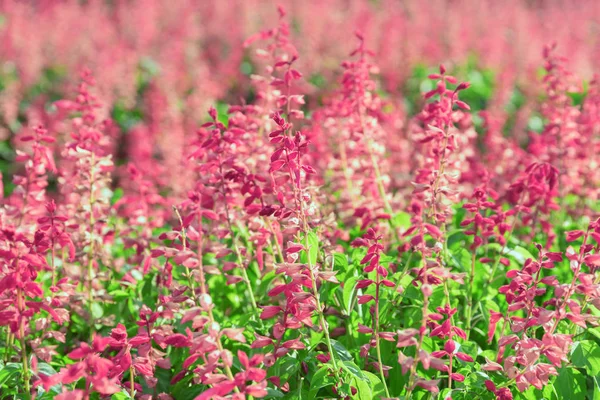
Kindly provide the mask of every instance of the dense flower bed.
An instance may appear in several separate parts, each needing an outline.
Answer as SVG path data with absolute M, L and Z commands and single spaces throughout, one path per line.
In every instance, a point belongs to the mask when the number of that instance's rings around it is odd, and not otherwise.
M 2 119 L 0 239 L 0 395 L 4 399 L 333 399 L 599 399 L 600 389 L 600 81 L 589 72 L 597 60 L 599 3 L 582 1 L 580 7 L 565 8 L 562 2 L 540 2 L 420 1 L 290 2 L 285 8 L 256 2 L 76 1 L 2 2 L 0 97 Z

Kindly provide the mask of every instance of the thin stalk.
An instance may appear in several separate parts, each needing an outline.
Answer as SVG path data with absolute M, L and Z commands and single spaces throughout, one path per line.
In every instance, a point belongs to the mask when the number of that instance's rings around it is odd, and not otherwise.
M 368 150 L 371 162 L 375 175 L 379 193 L 384 205 L 385 212 L 391 214 L 392 210 L 391 206 L 387 198 L 385 188 L 383 184 L 382 176 L 380 171 L 376 157 L 373 151 L 373 140 L 367 130 L 367 126 L 365 122 L 365 106 L 362 100 L 357 104 L 357 108 L 361 129 L 363 134 L 367 140 L 366 146 Z M 359 95 L 363 100 L 365 96 L 364 89 L 362 86 Z M 361 64 L 364 63 L 364 53 L 361 52 L 360 59 Z M 395 230 L 397 239 L 398 235 Z
M 377 183 L 379 193 L 381 198 L 384 203 L 384 208 L 387 213 L 392 214 L 392 209 L 386 194 L 385 188 L 383 184 L 382 176 L 378 165 L 377 160 L 372 148 L 373 140 L 369 138 L 368 145 L 367 145 L 371 161 L 374 171 Z M 362 115 L 361 120 L 362 122 Z
M 414 254 L 414 252 L 411 252 L 400 275 L 400 276 L 394 290 L 393 299 L 395 305 L 397 305 L 397 296 L 399 288 L 400 288 L 401 282 L 404 277 L 408 272 L 408 270 Z
M 376 292 L 375 305 L 375 330 L 376 350 L 377 354 L 380 377 L 384 387 L 386 395 L 389 399 L 391 397 L 388 389 L 383 368 L 381 353 L 380 339 L 379 335 L 380 325 L 379 311 L 380 311 L 379 305 L 380 289 L 381 282 L 380 281 L 380 276 L 377 272 Z
M 506 327 L 508 323 L 508 319 L 507 317 L 503 317 L 503 324 L 501 328 L 500 335 L 500 337 L 504 336 L 504 333 L 506 329 Z
M 88 287 L 88 300 L 90 324 L 90 335 L 93 335 L 94 329 L 94 319 L 92 310 L 93 298 L 93 262 L 95 249 L 94 236 L 94 228 L 95 224 L 94 211 L 93 209 L 95 201 L 94 194 L 94 188 L 95 172 L 94 168 L 95 162 L 95 155 L 92 151 L 91 155 L 90 170 L 90 182 L 89 217 L 90 237 L 90 241 L 88 257 L 87 273 Z
M 367 126 L 365 122 L 365 106 L 362 101 L 357 104 L 357 109 L 361 130 L 366 139 L 366 145 L 372 166 L 374 172 L 379 194 L 380 197 L 383 202 L 385 212 L 389 214 L 393 217 L 393 211 L 388 199 L 379 167 L 373 148 L 373 139 L 368 133 Z M 400 237 L 398 231 L 395 226 L 391 217 L 388 221 L 390 228 L 393 232 L 396 240 L 400 242 Z M 359 94 L 360 98 L 365 98 L 364 87 Z M 364 61 L 364 53 L 361 53 L 360 58 L 362 64 Z
M 55 245 L 54 240 L 52 240 L 51 259 L 52 279 L 52 286 L 55 286 L 56 282 L 55 260 Z
M 14 339 L 14 335 L 10 332 L 10 329 L 7 325 L 7 334 L 5 354 L 4 359 L 6 364 L 9 361 L 10 357 L 10 350 L 11 350 Z
M 336 361 L 326 319 L 324 315 L 322 304 L 320 298 L 313 266 L 308 253 L 309 246 L 308 239 L 309 226 L 307 220 L 305 211 L 303 205 L 302 192 L 302 188 L 300 179 L 295 179 L 295 175 L 290 166 L 290 159 L 288 150 L 285 147 L 284 152 L 286 159 L 288 168 L 288 172 L 291 179 L 296 204 L 302 224 L 302 228 L 305 240 L 305 247 L 307 252 L 308 266 L 309 273 L 312 285 L 312 290 L 316 303 L 319 321 L 324 334 L 334 371 L 334 374 L 338 382 L 342 381 L 338 370 Z M 286 107 L 286 115 L 291 122 L 290 110 L 291 105 L 288 100 Z M 286 96 L 287 95 L 289 99 L 290 91 L 290 86 L 288 83 Z M 298 162 L 300 157 L 300 150 L 297 153 Z M 283 134 L 287 137 L 288 133 L 287 129 Z M 288 64 L 288 72 L 291 67 Z
M 270 218 L 265 217 L 264 219 L 267 226 L 274 240 L 276 250 L 281 262 L 284 262 L 284 258 L 283 253 L 276 236 L 272 225 L 269 219 Z
M 466 321 L 466 327 L 465 332 L 468 340 L 470 335 L 472 320 L 473 296 L 474 277 L 475 273 L 476 254 L 476 250 L 473 250 L 472 254 L 471 265 L 471 270 L 469 278 L 467 297 L 467 302 L 465 314 Z
M 28 364 L 28 356 L 26 348 L 26 344 L 24 336 L 23 327 L 20 327 L 22 336 L 20 340 L 21 346 L 22 360 L 23 368 L 23 372 L 24 388 L 27 395 L 30 396 L 30 384 L 29 380 L 30 380 Z
M 387 197 L 381 173 L 374 153 L 372 149 L 372 145 L 373 141 L 370 137 L 367 145 L 377 184 L 379 194 L 384 204 L 384 209 L 386 213 L 393 217 L 393 212 L 392 208 Z M 387 220 L 391 230 L 393 231 L 396 241 L 400 242 L 400 237 L 398 231 L 395 226 L 393 222 L 393 218 Z M 364 134 L 365 130 L 362 112 L 360 115 L 360 119 L 363 131 Z
M 578 259 L 578 264 L 576 269 L 571 283 L 568 289 L 561 302 L 560 306 L 556 307 L 557 313 L 563 308 L 572 295 L 576 285 L 583 261 L 584 251 L 589 234 L 589 227 L 584 236 L 583 242 L 580 248 L 580 253 Z M 552 327 L 549 332 L 550 336 L 554 333 L 558 326 L 561 320 L 557 314 L 556 319 Z
M 345 141 L 343 140 L 339 143 L 340 147 L 340 156 L 345 179 L 349 197 L 353 209 L 356 209 L 356 204 L 353 187 L 352 181 L 349 170 L 345 145 Z
M 320 297 L 316 282 L 316 278 L 313 271 L 313 265 L 307 253 L 308 264 L 310 277 L 311 278 L 313 295 L 315 299 L 317 307 L 317 310 L 321 327 L 323 331 L 330 356 L 331 361 L 334 369 L 334 374 L 337 380 L 341 381 L 339 374 L 331 340 L 329 333 L 328 326 L 326 319 L 324 315 L 322 304 L 320 300 Z M 309 244 L 308 243 L 308 230 L 305 233 L 305 244 L 308 253 Z
M 451 355 L 449 355 L 449 364 L 448 383 L 448 388 L 452 389 L 452 379 L 453 361 L 453 356 Z
M 226 194 L 225 183 L 223 177 L 222 163 L 219 164 L 219 169 L 221 180 L 221 187 L 222 193 L 224 200 L 226 219 L 227 225 L 230 233 L 232 237 L 232 242 L 237 259 L 238 267 L 241 270 L 242 278 L 247 287 L 247 289 L 253 310 L 254 314 L 260 315 L 259 309 L 256 302 L 251 283 L 246 270 L 244 266 L 241 254 L 232 225 L 230 216 L 229 207 L 227 203 Z M 259 321 L 262 323 L 259 317 Z
M 187 249 L 187 237 L 185 228 L 183 224 L 183 220 L 177 208 L 173 205 L 173 209 L 181 225 L 182 241 L 183 250 L 186 251 Z M 189 287 L 192 293 L 193 298 L 196 298 L 195 282 L 193 278 L 192 274 L 189 268 L 185 264 L 184 266 Z M 202 292 L 203 294 L 206 292 Z
M 494 275 L 497 268 L 499 264 L 500 259 L 506 248 L 509 240 L 512 236 L 521 211 L 520 207 L 516 213 L 507 237 L 505 237 L 505 242 L 492 268 L 490 275 L 486 284 L 486 287 L 490 285 L 493 281 Z M 522 198 L 522 194 L 521 192 L 517 206 L 520 206 Z
M 444 174 L 446 163 L 446 151 L 448 143 L 448 134 L 447 127 L 444 131 L 444 139 L 442 147 L 442 153 L 438 163 L 438 172 L 434 181 L 432 193 L 431 206 L 429 213 L 429 218 L 436 222 L 435 215 L 435 206 L 437 198 L 437 192 L 439 188 L 440 177 Z
M 419 353 L 422 347 L 423 341 L 425 335 L 427 315 L 427 311 L 429 303 L 429 297 L 425 297 L 424 300 L 422 312 L 423 314 L 421 324 L 419 341 L 418 341 L 413 362 L 411 366 L 410 372 L 407 392 L 405 396 L 405 400 L 410 400 L 415 387 L 416 375 L 416 370 L 418 362 Z
M 242 278 L 246 284 L 248 288 L 249 297 L 250 297 L 251 304 L 255 313 L 258 313 L 259 311 L 257 304 L 251 285 L 249 278 L 249 277 L 245 268 L 241 268 Z M 241 262 L 241 257 L 238 251 L 238 262 Z
M 197 218 L 198 220 L 198 234 L 199 234 L 197 242 L 197 256 L 199 264 L 198 268 L 200 277 L 200 289 L 202 294 L 206 294 L 207 292 L 206 276 L 204 272 L 203 261 L 203 230 L 202 232 L 203 227 L 202 218 L 199 214 Z
M 130 375 L 130 394 L 132 399 L 134 398 L 135 392 L 135 375 L 134 371 L 133 364 L 131 364 L 129 369 Z
M 24 201 L 20 215 L 17 224 L 20 228 L 20 226 L 27 211 L 27 207 L 29 202 L 29 200 L 30 182 L 32 178 L 33 174 L 31 174 L 27 176 L 27 181 L 25 189 L 24 200 Z
M 581 314 L 583 315 L 587 309 L 590 303 L 589 301 L 591 296 L 589 295 L 585 295 L 583 302 L 583 305 L 581 310 Z M 600 276 L 599 276 L 594 280 L 594 284 L 597 285 L 600 283 Z M 578 326 L 574 324 L 574 330 L 573 334 L 574 336 L 577 332 L 577 330 Z
M 589 300 L 591 296 L 588 294 L 586 294 L 583 301 L 583 305 L 582 307 L 581 314 L 584 314 L 588 307 L 590 303 Z M 597 285 L 600 283 L 600 275 L 594 280 L 594 284 Z M 597 244 L 594 249 L 595 252 L 598 253 L 600 249 L 600 244 Z M 597 271 L 597 269 L 591 269 L 590 273 L 594 275 L 596 275 Z M 574 324 L 574 330 L 573 334 L 575 335 L 577 332 L 578 326 Z
M 19 323 L 19 331 L 21 350 L 21 356 L 23 368 L 23 375 L 24 389 L 29 399 L 30 395 L 30 379 L 28 361 L 28 356 L 26 347 L 25 336 L 25 332 L 24 321 L 21 315 Z M 22 290 L 19 287 L 17 290 L 17 305 L 20 312 L 24 310 L 24 303 Z

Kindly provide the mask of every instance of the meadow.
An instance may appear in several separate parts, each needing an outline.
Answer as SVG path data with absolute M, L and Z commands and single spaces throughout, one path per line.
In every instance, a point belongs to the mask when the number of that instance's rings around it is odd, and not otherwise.
M 600 400 L 600 74 L 600 3 L 593 1 L 368 0 L 282 1 L 115 0 L 111 1 L 0 1 L 0 399 L 114 400 L 371 399 Z

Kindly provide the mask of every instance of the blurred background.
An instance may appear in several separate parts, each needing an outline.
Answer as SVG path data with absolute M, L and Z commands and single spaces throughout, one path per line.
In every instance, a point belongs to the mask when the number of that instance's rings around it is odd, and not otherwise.
M 486 109 L 496 113 L 509 136 L 524 114 L 522 125 L 533 130 L 541 128 L 541 118 L 536 120 L 535 103 L 543 91 L 540 81 L 544 65 L 542 51 L 545 44 L 556 42 L 569 67 L 579 77 L 575 83 L 585 88 L 600 60 L 600 2 L 592 0 L 560 1 L 507 0 L 499 1 L 467 0 L 346 0 L 292 1 L 235 0 L 223 1 L 161 0 L 102 0 L 78 1 L 56 0 L 21 1 L 3 0 L 0 4 L 0 167 L 6 192 L 10 192 L 15 138 L 40 123 L 50 130 L 57 130 L 55 100 L 73 97 L 83 69 L 89 67 L 96 79 L 95 91 L 101 104 L 100 114 L 115 121 L 117 129 L 115 155 L 117 163 L 151 154 L 175 174 L 164 179 L 174 179 L 186 139 L 206 117 L 206 110 L 212 103 L 226 109 L 226 104 L 252 101 L 254 94 L 250 81 L 261 62 L 255 51 L 242 45 L 247 38 L 278 23 L 277 4 L 287 9 L 293 41 L 299 53 L 298 67 L 307 82 L 301 90 L 307 95 L 308 103 L 320 102 L 334 89 L 341 72 L 340 64 L 356 46 L 354 31 L 362 31 L 372 52 L 381 93 L 393 106 L 395 112 L 410 115 L 417 111 L 421 93 L 430 89 L 426 76 L 442 63 L 461 80 L 468 80 L 472 86 L 462 97 L 476 111 Z M 475 117 L 476 126 L 482 122 Z

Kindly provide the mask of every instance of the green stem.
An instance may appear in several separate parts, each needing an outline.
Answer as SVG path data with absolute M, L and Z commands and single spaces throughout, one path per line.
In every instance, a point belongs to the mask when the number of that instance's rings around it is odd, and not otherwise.
M 24 388 L 27 395 L 30 396 L 30 389 L 28 361 L 28 357 L 25 340 L 23 331 L 21 334 L 22 336 L 20 340 L 21 344 L 22 360 L 23 368 L 23 372 Z
M 335 357 L 333 347 L 329 333 L 328 326 L 324 314 L 317 285 L 316 278 L 313 271 L 313 266 L 309 256 L 308 229 L 305 233 L 305 243 L 307 255 L 310 278 L 311 278 L 313 295 L 315 299 L 321 327 L 323 331 L 330 356 L 331 361 L 334 369 L 334 374 L 339 383 L 341 381 L 341 376 L 340 378 Z
M 133 363 L 130 367 L 130 388 L 131 398 L 134 399 L 135 391 L 135 375 L 133 365 Z
M 421 324 L 419 340 L 416 347 L 414 359 L 410 370 L 409 381 L 407 387 L 407 392 L 405 396 L 405 400 L 410 400 L 415 386 L 417 364 L 418 366 L 419 355 L 423 342 L 426 327 L 427 315 L 427 311 L 429 303 L 429 298 L 425 296 L 423 306 L 423 312 Z
M 51 260 L 52 278 L 52 286 L 55 286 L 56 282 L 55 260 L 55 248 L 54 239 L 52 242 L 51 256 Z
M 505 242 L 497 258 L 496 259 L 491 271 L 490 275 L 486 284 L 486 288 L 493 282 L 494 278 L 495 272 L 499 264 L 501 258 L 507 246 L 508 242 L 512 235 L 514 230 L 521 211 L 520 206 L 523 194 L 521 194 L 517 203 L 519 209 L 516 214 L 510 229 L 507 237 L 505 237 Z
M 400 275 L 398 279 L 398 281 L 395 287 L 393 295 L 394 302 L 397 306 L 397 301 L 398 289 L 400 288 L 401 282 L 404 277 L 408 272 L 414 253 L 415 252 L 411 252 Z
M 28 362 L 28 356 L 26 346 L 25 337 L 25 333 L 24 320 L 20 316 L 19 327 L 19 331 L 21 350 L 21 356 L 23 368 L 23 375 L 24 389 L 28 399 L 30 397 L 30 378 Z M 21 289 L 17 289 L 17 305 L 21 313 L 24 309 L 24 305 L 23 294 Z
M 476 250 L 473 250 L 471 264 L 471 269 L 470 273 L 468 286 L 468 290 L 466 294 L 467 298 L 467 305 L 465 313 L 466 323 L 466 327 L 465 332 L 468 340 L 470 335 L 472 320 L 473 296 L 474 278 L 475 272 L 476 254 Z
M 14 335 L 10 332 L 10 328 L 8 326 L 7 329 L 7 334 L 5 354 L 5 363 L 9 362 L 10 356 L 10 350 L 11 350 L 14 339 Z
M 379 333 L 380 327 L 379 308 L 380 286 L 380 276 L 377 272 L 376 292 L 375 307 L 375 328 L 376 350 L 377 354 L 380 377 L 384 387 L 387 399 L 391 397 L 388 389 L 383 368 Z
M 268 217 L 265 217 L 264 220 L 272 236 L 273 240 L 275 244 L 275 249 L 277 250 L 277 254 L 279 257 L 281 262 L 285 262 L 285 261 L 281 247 L 279 244 L 272 225 Z
M 94 206 L 95 202 L 94 193 L 94 187 L 95 173 L 94 169 L 95 163 L 95 155 L 92 151 L 90 165 L 90 186 L 89 213 L 90 241 L 88 257 L 87 273 L 88 287 L 88 298 L 90 333 L 93 337 L 94 327 L 94 319 L 92 310 L 93 298 L 93 262 L 95 249 L 94 236 L 94 227 L 95 223 L 94 212 Z

